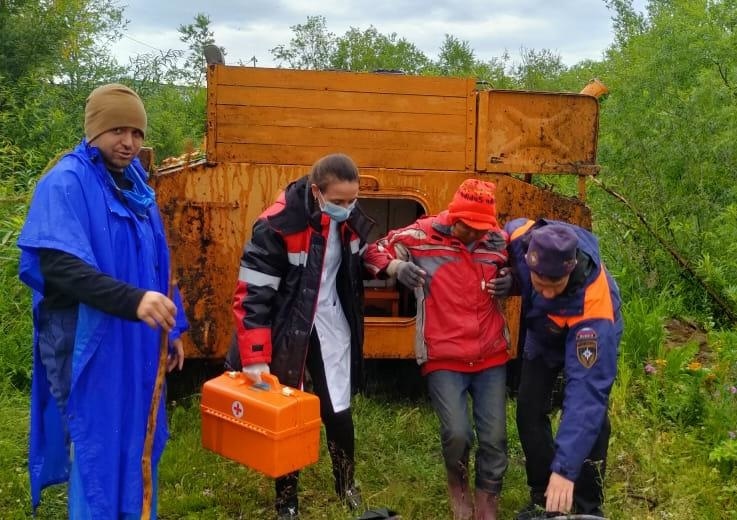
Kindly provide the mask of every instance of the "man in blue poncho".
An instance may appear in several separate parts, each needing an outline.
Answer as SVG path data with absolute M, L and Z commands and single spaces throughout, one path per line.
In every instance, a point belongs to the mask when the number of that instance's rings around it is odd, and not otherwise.
M 69 516 L 73 519 L 103 519 L 140 518 L 142 507 L 142 456 L 148 416 L 158 365 L 160 334 L 168 333 L 169 348 L 168 371 L 183 364 L 183 350 L 180 336 L 188 327 L 177 290 L 167 297 L 170 264 L 167 244 L 153 190 L 146 183 L 147 175 L 137 158 L 147 126 L 146 112 L 138 94 L 123 85 L 111 84 L 96 88 L 88 97 L 85 109 L 85 139 L 63 158 L 38 182 L 18 244 L 21 249 L 20 279 L 33 290 L 34 356 L 31 409 L 29 466 L 33 508 L 37 508 L 43 487 L 69 480 Z M 151 455 L 154 474 L 167 438 L 165 407 L 161 405 Z

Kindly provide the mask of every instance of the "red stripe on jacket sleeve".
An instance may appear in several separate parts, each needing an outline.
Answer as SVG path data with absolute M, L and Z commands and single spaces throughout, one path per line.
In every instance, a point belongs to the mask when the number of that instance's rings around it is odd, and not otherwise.
M 244 304 L 248 291 L 247 283 L 243 281 L 238 280 L 233 300 L 233 309 L 238 343 L 241 361 L 244 366 L 256 363 L 270 363 L 272 354 L 271 331 L 271 327 L 247 328 L 245 324 L 246 312 Z

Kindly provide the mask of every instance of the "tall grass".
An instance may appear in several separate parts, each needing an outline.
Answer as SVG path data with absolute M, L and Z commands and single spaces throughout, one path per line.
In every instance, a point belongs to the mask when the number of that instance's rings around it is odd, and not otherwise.
M 17 237 L 25 215 L 28 198 L 28 194 L 18 194 L 8 182 L 1 182 L 0 187 L 0 291 L 2 295 L 0 299 L 0 369 L 4 382 L 20 389 L 29 389 L 31 366 L 31 337 L 32 323 L 30 311 L 30 294 L 17 278 L 19 250 L 16 246 Z
M 655 302 L 634 295 L 632 298 L 623 302 L 623 314 L 625 318 L 625 325 L 620 348 L 620 354 L 630 367 L 642 367 L 647 359 L 658 358 L 662 357 L 662 350 L 665 338 L 664 321 L 666 317 L 663 301 Z

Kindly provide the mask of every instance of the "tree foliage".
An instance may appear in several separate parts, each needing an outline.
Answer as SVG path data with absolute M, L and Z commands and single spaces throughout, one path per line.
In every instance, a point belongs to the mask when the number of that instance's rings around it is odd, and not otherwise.
M 110 55 L 110 45 L 121 37 L 127 23 L 123 15 L 123 8 L 111 0 L 24 1 L 13 0 L 0 4 L 0 126 L 0 181 L 6 181 L 22 190 L 43 171 L 48 161 L 61 151 L 72 147 L 83 135 L 83 109 L 87 95 L 96 86 L 110 82 L 123 82 L 134 88 L 144 100 L 150 123 L 146 137 L 147 145 L 155 147 L 159 158 L 177 154 L 201 140 L 205 125 L 205 95 L 201 84 L 204 71 L 203 46 L 215 41 L 208 17 L 198 13 L 193 23 L 180 26 L 181 40 L 189 46 L 188 58 L 182 63 L 183 51 L 171 50 L 133 56 L 127 65 L 118 64 Z
M 522 48 L 520 53 L 521 59 L 519 63 L 514 66 L 513 75 L 519 83 L 520 87 L 532 90 L 557 90 L 561 76 L 566 72 L 567 68 L 563 63 L 560 55 L 547 49 L 538 50 L 525 48 Z
M 414 44 L 395 33 L 383 34 L 373 25 L 364 30 L 352 26 L 343 36 L 337 36 L 328 30 L 327 20 L 322 16 L 309 16 L 305 23 L 291 26 L 293 35 L 289 43 L 280 45 L 269 51 L 280 66 L 286 65 L 296 69 L 333 69 L 357 71 L 391 70 L 414 74 L 460 77 L 473 77 L 496 88 L 543 88 L 557 83 L 566 69 L 558 55 L 548 50 L 523 49 L 519 63 L 513 63 L 507 52 L 488 61 L 479 60 L 469 42 L 446 33 L 440 46 L 437 59 L 433 60 Z
M 480 82 L 495 88 L 513 88 L 516 84 L 516 79 L 509 73 L 510 63 L 510 56 L 506 53 L 487 62 L 478 59 L 469 41 L 459 39 L 452 35 L 446 34 L 440 48 L 437 60 L 430 65 L 424 72 L 428 74 L 456 77 L 474 77 Z
M 336 39 L 334 49 L 329 60 L 331 68 L 354 71 L 395 70 L 415 74 L 422 72 L 430 64 L 427 56 L 413 44 L 403 38 L 399 38 L 396 33 L 385 35 L 380 33 L 375 27 L 371 26 L 363 31 L 357 28 L 350 28 L 343 36 Z
M 270 50 L 275 59 L 282 64 L 286 63 L 293 69 L 309 69 L 318 70 L 330 67 L 330 60 L 336 45 L 335 35 L 327 30 L 327 22 L 324 16 L 309 16 L 304 24 L 298 24 L 290 27 L 294 34 L 288 45 L 282 44 Z
M 121 9 L 112 1 L 69 0 L 64 2 L 16 0 L 0 3 L 0 32 L 4 35 L 0 40 L 0 86 L 0 145 L 19 152 L 0 156 L 0 179 L 14 178 L 21 187 L 27 184 L 27 177 L 42 170 L 47 161 L 60 150 L 71 146 L 81 133 L 81 120 L 78 107 L 83 106 L 86 96 L 93 87 L 118 77 L 123 71 L 109 55 L 109 44 L 119 37 L 125 25 Z
M 179 76 L 185 83 L 199 87 L 203 85 L 207 66 L 204 53 L 205 46 L 215 44 L 214 33 L 211 28 L 211 19 L 206 14 L 198 13 L 192 23 L 179 26 L 180 40 L 188 45 L 189 52 L 183 67 L 178 70 Z M 220 47 L 221 52 L 225 55 L 226 52 L 224 48 Z
M 55 15 L 58 19 L 63 20 L 68 29 L 61 51 L 57 74 L 75 100 L 83 99 L 91 89 L 100 84 L 120 76 L 125 72 L 110 54 L 110 45 L 119 39 L 127 24 L 123 16 L 123 9 L 113 0 L 99 0 L 94 2 L 87 0 L 68 0 L 63 2 L 53 2 L 58 9 Z
M 477 61 L 473 49 L 468 41 L 458 39 L 452 35 L 446 34 L 440 49 L 438 60 L 436 65 L 441 75 L 448 76 L 468 76 L 472 74 Z
M 4 83 L 14 83 L 36 71 L 46 71 L 53 70 L 60 48 L 70 29 L 56 19 L 54 5 L 48 2 L 36 2 L 25 0 L 9 0 L 0 4 L 0 63 L 0 80 Z
M 737 285 L 737 263 L 723 240 L 710 240 L 717 236 L 735 236 L 734 222 L 724 218 L 736 202 L 737 192 L 734 181 L 737 173 L 737 93 L 735 86 L 737 65 L 735 21 L 737 12 L 734 1 L 712 2 L 705 0 L 651 0 L 646 15 L 635 14 L 629 1 L 612 2 L 617 36 L 608 54 L 608 71 L 604 79 L 612 91 L 604 106 L 601 123 L 600 157 L 606 179 L 633 202 L 662 236 L 729 295 L 728 287 Z M 662 283 L 679 278 L 671 263 L 666 259 L 649 265 L 650 274 Z M 629 247 L 641 247 L 651 245 L 640 233 L 635 233 Z M 703 306 L 696 291 L 691 297 L 692 308 Z

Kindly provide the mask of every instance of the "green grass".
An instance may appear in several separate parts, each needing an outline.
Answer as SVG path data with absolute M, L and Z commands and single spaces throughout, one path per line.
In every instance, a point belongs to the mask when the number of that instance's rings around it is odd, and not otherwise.
M 610 447 L 606 505 L 610 519 L 737 519 L 736 481 L 724 479 L 707 461 L 708 454 L 698 432 L 653 424 L 643 408 L 630 395 L 630 403 L 614 402 L 612 415 L 613 431 Z M 366 502 L 372 506 L 388 506 L 402 513 L 406 519 L 449 519 L 435 415 L 424 399 L 411 400 L 358 396 L 355 401 L 357 449 L 357 474 Z M 160 519 L 241 519 L 272 518 L 273 481 L 201 448 L 198 395 L 170 406 L 171 439 L 160 466 Z M 0 445 L 3 455 L 0 461 L 0 507 L 4 518 L 26 518 L 30 514 L 26 467 L 27 397 L 19 391 L 5 389 L 0 400 Z M 330 466 L 323 439 L 320 461 L 302 472 L 300 497 L 304 519 L 345 519 L 351 516 L 334 497 Z M 510 463 L 503 494 L 501 519 L 511 519 L 515 510 L 523 506 L 527 497 L 523 461 L 513 421 L 515 401 L 509 401 L 509 425 Z M 65 486 L 56 486 L 45 491 L 38 519 L 65 518 Z

